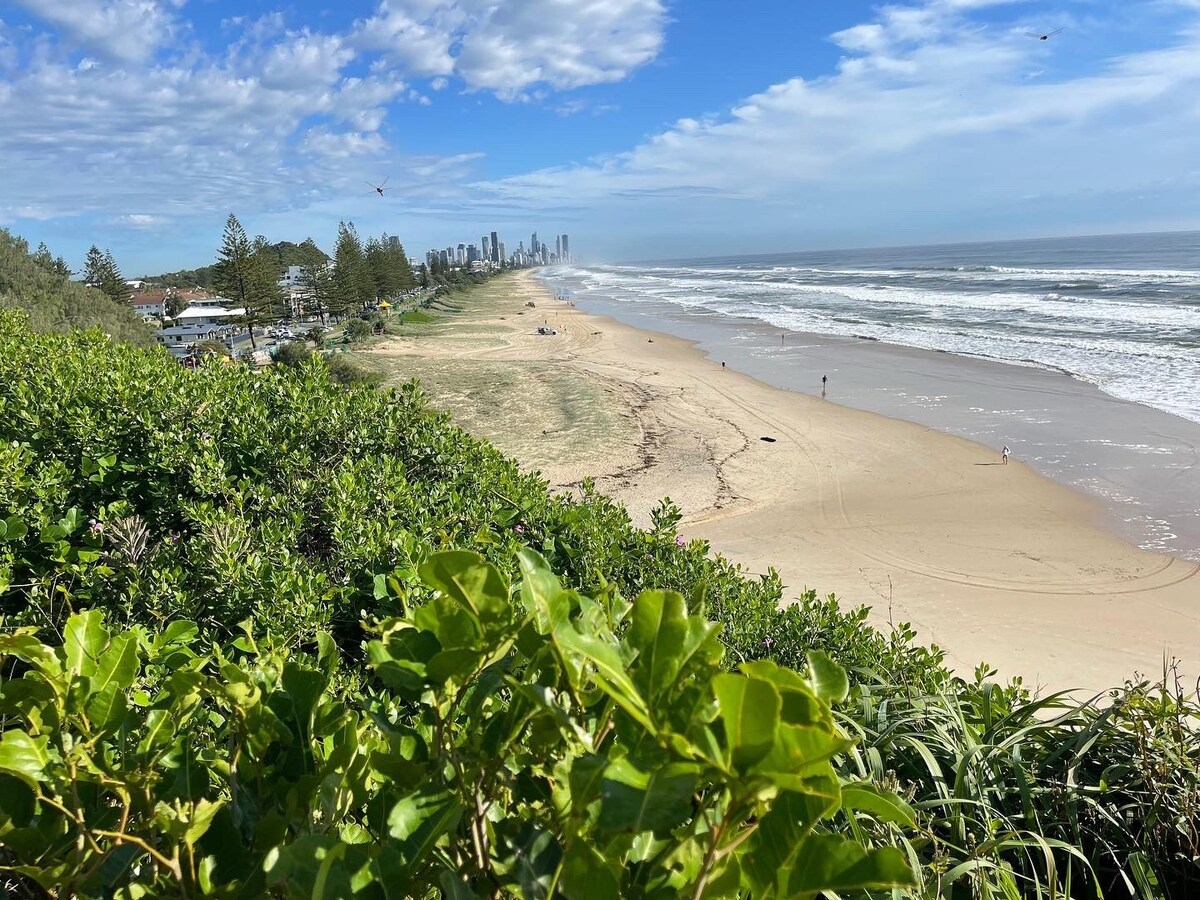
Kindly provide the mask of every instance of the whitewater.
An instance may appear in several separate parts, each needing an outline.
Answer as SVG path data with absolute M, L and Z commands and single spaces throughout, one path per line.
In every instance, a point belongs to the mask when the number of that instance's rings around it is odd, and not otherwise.
M 1200 231 L 1159 235 L 1132 235 L 902 248 L 808 252 L 672 262 L 559 268 L 553 280 L 584 298 L 593 295 L 620 301 L 665 304 L 696 314 L 756 320 L 780 329 L 811 334 L 867 338 L 898 345 L 1058 370 L 1093 384 L 1114 397 L 1140 403 L 1200 422 Z

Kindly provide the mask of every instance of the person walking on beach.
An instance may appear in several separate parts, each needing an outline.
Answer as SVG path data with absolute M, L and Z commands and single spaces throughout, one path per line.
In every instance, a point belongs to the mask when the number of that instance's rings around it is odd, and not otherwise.
M 1010 453 L 1010 448 L 1005 444 L 1002 449 L 1002 464 L 1007 466 Z

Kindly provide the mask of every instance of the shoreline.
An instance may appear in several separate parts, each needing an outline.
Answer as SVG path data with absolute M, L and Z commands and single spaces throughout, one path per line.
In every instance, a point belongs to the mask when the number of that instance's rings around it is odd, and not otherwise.
M 1200 423 L 1155 408 L 1114 397 L 1088 381 L 1063 372 L 969 355 L 908 347 L 876 340 L 784 331 L 758 320 L 696 314 L 656 303 L 631 303 L 584 295 L 584 307 L 637 327 L 661 330 L 693 340 L 711 360 L 724 360 L 774 387 L 819 396 L 819 374 L 830 373 L 830 398 L 846 406 L 908 421 L 996 448 L 1010 444 L 1015 455 L 1054 481 L 1102 501 L 1107 528 L 1144 549 L 1200 562 Z
M 472 295 L 468 308 L 428 335 L 390 339 L 362 355 L 391 371 L 422 376 L 435 403 L 565 491 L 588 476 L 643 524 L 655 502 L 668 495 L 684 512 L 681 535 L 708 540 L 713 549 L 759 574 L 774 566 L 784 579 L 786 601 L 810 587 L 847 605 L 869 604 L 874 624 L 911 621 L 921 640 L 947 649 L 949 662 L 965 675 L 983 660 L 1035 688 L 1103 690 L 1139 673 L 1152 678 L 1160 674 L 1164 655 L 1182 656 L 1182 671 L 1190 677 L 1199 668 L 1193 655 L 1200 644 L 1200 565 L 1138 549 L 1106 531 L 1100 502 L 1049 480 L 1018 461 L 1001 467 L 994 451 L 960 437 L 776 387 L 710 360 L 694 341 L 642 329 L 556 301 L 548 285 L 520 274 Z M 551 337 L 534 333 L 543 321 L 559 332 Z

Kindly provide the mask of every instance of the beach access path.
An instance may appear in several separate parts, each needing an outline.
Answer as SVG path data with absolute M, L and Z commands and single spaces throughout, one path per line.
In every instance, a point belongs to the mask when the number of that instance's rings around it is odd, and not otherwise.
M 1186 679 L 1200 676 L 1200 565 L 1138 549 L 1107 531 L 1098 502 L 1041 476 L 1017 460 L 1001 466 L 998 449 L 815 397 L 774 388 L 708 359 L 690 342 L 582 312 L 559 299 L 528 273 L 517 273 L 471 292 L 435 324 L 373 345 L 360 356 L 395 381 L 418 376 L 436 405 L 549 480 L 555 490 L 572 490 L 587 476 L 644 524 L 653 505 L 666 495 L 683 509 L 682 535 L 703 540 L 753 573 L 779 570 L 788 600 L 808 589 L 835 594 L 844 605 L 869 604 L 876 625 L 908 621 L 924 642 L 937 643 L 965 677 L 984 659 L 1006 677 L 1021 676 L 1031 688 L 1100 691 L 1135 676 L 1161 677 L 1164 658 L 1178 657 Z M 538 335 L 537 326 L 550 326 L 557 334 Z

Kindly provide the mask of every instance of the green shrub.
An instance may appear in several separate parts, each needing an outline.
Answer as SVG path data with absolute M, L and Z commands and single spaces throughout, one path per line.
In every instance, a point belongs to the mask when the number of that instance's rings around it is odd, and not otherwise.
M 297 341 L 287 341 L 276 348 L 273 358 L 275 363 L 293 368 L 303 365 L 313 356 L 313 352 L 305 343 Z
M 383 376 L 379 373 L 368 369 L 358 363 L 351 357 L 344 354 L 327 354 L 322 357 L 325 363 L 326 370 L 333 381 L 342 385 L 353 385 L 376 386 L 383 380 Z
M 352 318 L 345 324 L 344 333 L 346 339 L 351 342 L 361 342 L 369 338 L 372 333 L 372 327 L 369 321 L 362 318 Z
M 519 594 L 482 558 L 462 551 L 436 554 L 419 571 L 430 599 L 402 596 L 405 614 L 376 624 L 367 659 L 377 685 L 364 694 L 338 690 L 339 656 L 330 636 L 317 634 L 315 658 L 256 643 L 252 630 L 225 647 L 200 637 L 196 623 L 178 620 L 163 630 L 109 631 L 99 610 L 69 617 L 62 644 L 43 644 L 29 630 L 0 636 L 0 664 L 18 661 L 22 676 L 4 681 L 5 730 L 0 741 L 0 826 L 8 863 L 41 886 L 69 896 L 322 896 L 738 897 L 799 897 L 912 884 L 909 862 L 896 848 L 868 848 L 829 829 L 832 814 L 911 825 L 915 816 L 900 797 L 863 779 L 842 783 L 829 761 L 848 745 L 828 707 L 846 695 L 846 675 L 821 654 L 810 657 L 811 679 L 763 661 L 734 674 L 721 672 L 717 626 L 687 612 L 681 594 L 646 591 L 630 606 L 613 594 L 592 599 L 563 589 L 536 553 L 523 551 Z

